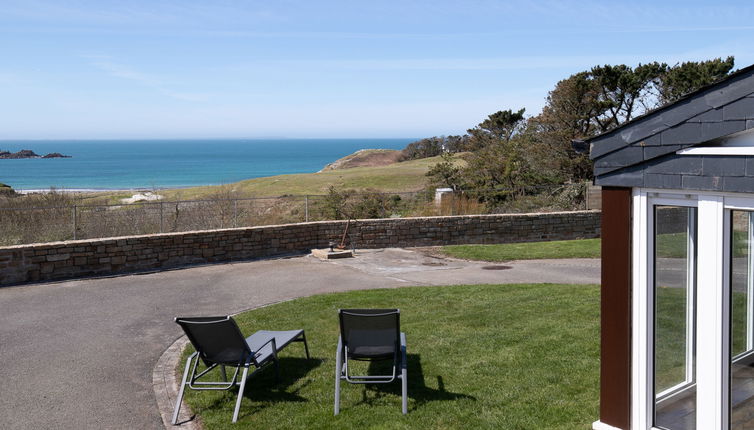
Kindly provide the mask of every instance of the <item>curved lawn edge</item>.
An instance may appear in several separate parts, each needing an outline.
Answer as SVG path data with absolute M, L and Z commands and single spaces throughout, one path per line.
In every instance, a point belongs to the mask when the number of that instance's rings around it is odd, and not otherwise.
M 586 428 L 598 415 L 599 287 L 592 285 L 513 284 L 509 285 L 466 285 L 349 291 L 304 297 L 243 312 L 234 316 L 246 336 L 259 329 L 274 330 L 305 328 L 313 360 L 305 360 L 302 346 L 294 343 L 281 353 L 282 384 L 275 386 L 272 371 L 263 371 L 248 382 L 237 427 L 242 428 L 326 428 L 333 426 L 365 426 L 371 428 L 452 428 L 472 426 L 483 428 Z M 337 309 L 347 307 L 401 307 L 402 329 L 408 337 L 409 367 L 409 413 L 405 418 L 400 415 L 399 384 L 372 386 L 344 386 L 341 415 L 332 416 L 334 356 L 338 332 Z M 187 392 L 186 402 L 199 417 L 205 429 L 224 428 L 230 425 L 236 390 L 229 392 Z M 193 349 L 189 345 L 177 367 L 179 374 L 187 356 Z
M 450 245 L 441 247 L 441 251 L 445 256 L 466 260 L 498 262 L 517 260 L 548 259 L 583 258 L 600 258 L 601 239 L 583 239 L 559 241 L 528 242 L 487 245 Z

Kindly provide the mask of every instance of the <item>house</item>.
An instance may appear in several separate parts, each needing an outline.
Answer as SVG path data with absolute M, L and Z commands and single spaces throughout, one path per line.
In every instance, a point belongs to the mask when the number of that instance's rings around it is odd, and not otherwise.
M 588 141 L 595 166 L 595 184 L 603 186 L 600 419 L 592 425 L 595 430 L 696 429 L 702 430 L 754 428 L 754 220 L 754 65 L 736 72 L 723 81 L 704 88 Z

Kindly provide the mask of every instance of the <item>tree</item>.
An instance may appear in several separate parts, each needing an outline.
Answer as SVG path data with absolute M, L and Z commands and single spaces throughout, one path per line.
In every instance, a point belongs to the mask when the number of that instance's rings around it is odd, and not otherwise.
M 678 64 L 671 68 L 662 76 L 658 86 L 658 103 L 663 104 L 672 102 L 678 99 L 684 95 L 700 88 L 711 84 L 724 78 L 730 73 L 734 65 L 734 57 L 730 56 L 724 60 L 720 58 L 699 62 L 686 62 Z
M 471 151 L 469 166 L 461 171 L 458 181 L 446 165 L 437 165 L 431 177 L 437 184 L 452 178 L 454 183 L 463 183 L 465 187 L 487 188 L 502 187 L 516 188 L 525 183 L 534 184 L 549 183 L 553 181 L 576 182 L 592 179 L 593 166 L 587 154 L 580 154 L 573 151 L 572 140 L 589 138 L 616 128 L 657 107 L 677 100 L 685 94 L 724 78 L 730 73 L 734 64 L 733 56 L 724 60 L 719 58 L 700 62 L 687 62 L 670 66 L 665 63 L 653 62 L 632 67 L 625 65 L 601 65 L 575 74 L 558 82 L 547 97 L 545 106 L 540 114 L 532 118 L 525 118 L 525 110 L 502 110 L 494 113 L 469 131 L 467 136 L 440 138 L 431 151 Z
M 425 138 L 408 144 L 402 151 L 402 160 L 408 160 L 432 157 L 440 155 L 444 152 L 454 153 L 468 151 L 468 144 L 469 136 L 464 135 L 462 136 L 434 136 L 429 138 Z
M 654 62 L 645 65 L 639 64 L 635 69 L 625 65 L 607 65 L 593 67 L 587 76 L 594 81 L 598 92 L 595 109 L 599 112 L 594 118 L 602 133 L 618 126 L 651 109 L 654 105 L 647 99 L 652 87 L 667 70 L 667 64 Z
M 465 134 L 463 135 L 453 135 L 445 137 L 445 140 L 443 145 L 445 152 L 454 153 L 469 151 L 469 136 Z
M 604 104 L 599 101 L 601 91 L 595 80 L 591 79 L 588 72 L 580 72 L 558 82 L 555 87 L 548 95 L 545 106 L 540 114 L 529 121 L 531 132 L 542 145 L 548 148 L 550 152 L 548 156 L 554 163 L 553 168 L 561 173 L 563 181 L 580 181 L 591 177 L 592 164 L 587 155 L 575 153 L 570 142 L 575 139 L 580 139 L 600 133 L 601 129 L 596 118 L 604 112 Z
M 733 58 L 729 56 L 726 60 L 716 59 L 703 62 L 688 62 L 671 66 L 656 62 L 631 67 L 626 65 L 612 65 L 596 66 L 589 70 L 575 74 L 557 83 L 555 88 L 548 94 L 546 104 L 541 114 L 528 121 L 538 135 L 538 140 L 550 148 L 554 157 L 559 157 L 561 174 L 569 181 L 580 181 L 592 178 L 592 164 L 587 155 L 576 153 L 571 147 L 571 140 L 588 138 L 613 129 L 663 104 L 670 103 L 688 93 L 725 77 L 733 67 Z
M 402 160 L 408 160 L 432 157 L 437 156 L 443 153 L 443 138 L 435 136 L 434 137 L 426 138 L 410 143 L 402 150 Z
M 347 206 L 348 201 L 354 193 L 352 190 L 340 190 L 332 185 L 328 187 L 328 192 L 323 198 L 320 209 L 323 219 L 336 220 L 350 218 L 351 216 Z
M 508 110 L 496 112 L 469 131 L 470 137 L 470 144 L 479 148 L 468 157 L 468 165 L 460 172 L 461 180 L 465 189 L 492 207 L 498 202 L 506 199 L 512 194 L 519 194 L 529 192 L 537 186 L 558 181 L 552 173 L 557 173 L 557 169 L 552 169 L 549 164 L 552 159 L 533 131 L 524 115 L 524 108 L 517 111 Z
M 430 186 L 434 188 L 452 188 L 455 192 L 462 188 L 462 169 L 456 165 L 453 155 L 449 152 L 444 152 L 441 157 L 442 161 L 432 166 L 426 174 L 426 176 L 430 178 Z
M 469 135 L 468 150 L 473 151 L 479 150 L 489 145 L 504 142 L 510 141 L 513 136 L 524 128 L 526 123 L 524 115 L 525 107 L 515 112 L 509 109 L 504 111 L 499 111 L 490 115 L 483 121 L 475 127 L 468 130 Z

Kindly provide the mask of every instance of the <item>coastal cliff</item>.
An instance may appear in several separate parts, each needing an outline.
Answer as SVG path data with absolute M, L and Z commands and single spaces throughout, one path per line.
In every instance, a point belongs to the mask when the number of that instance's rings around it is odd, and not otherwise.
M 398 150 L 380 149 L 363 149 L 326 165 L 320 172 L 335 170 L 347 169 L 357 167 L 374 167 L 391 165 L 401 160 L 402 151 Z

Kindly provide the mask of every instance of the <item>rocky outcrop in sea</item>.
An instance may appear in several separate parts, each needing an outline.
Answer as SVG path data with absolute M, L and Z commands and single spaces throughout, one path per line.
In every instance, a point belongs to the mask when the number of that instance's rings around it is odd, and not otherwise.
M 71 156 L 66 155 L 56 152 L 47 154 L 43 156 L 38 155 L 32 150 L 25 149 L 14 153 L 8 151 L 4 151 L 0 150 L 0 159 L 19 159 L 42 158 L 46 159 L 51 158 L 71 158 Z

